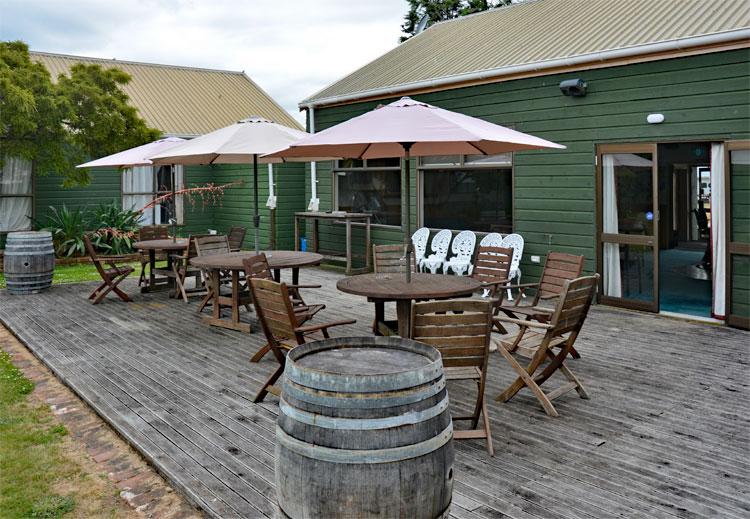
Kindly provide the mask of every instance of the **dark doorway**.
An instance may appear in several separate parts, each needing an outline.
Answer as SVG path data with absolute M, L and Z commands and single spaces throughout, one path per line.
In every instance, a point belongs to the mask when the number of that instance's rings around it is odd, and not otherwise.
M 712 290 L 711 271 L 711 218 L 710 191 L 711 145 L 707 142 L 671 143 L 658 145 L 659 251 L 659 310 L 664 311 L 706 317 L 711 317 Z

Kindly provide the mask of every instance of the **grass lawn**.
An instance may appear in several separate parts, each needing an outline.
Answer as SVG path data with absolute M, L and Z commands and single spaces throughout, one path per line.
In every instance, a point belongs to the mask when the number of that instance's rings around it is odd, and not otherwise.
M 61 284 L 94 281 L 99 280 L 100 278 L 94 266 L 89 263 L 84 263 L 72 265 L 56 266 L 53 279 L 53 284 Z M 6 284 L 4 275 L 0 272 L 0 288 L 5 288 Z M 129 264 L 138 269 L 131 276 L 137 276 L 140 272 L 140 263 Z

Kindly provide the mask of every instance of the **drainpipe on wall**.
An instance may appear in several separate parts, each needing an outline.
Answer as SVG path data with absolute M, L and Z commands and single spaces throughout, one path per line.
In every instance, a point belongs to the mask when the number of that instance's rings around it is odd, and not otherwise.
M 311 198 L 308 205 L 308 211 L 312 211 L 317 212 L 319 209 L 319 199 L 317 196 L 317 185 L 316 162 L 310 162 L 311 168 Z M 314 134 L 315 132 L 315 127 L 314 106 L 308 107 L 309 119 L 309 133 Z

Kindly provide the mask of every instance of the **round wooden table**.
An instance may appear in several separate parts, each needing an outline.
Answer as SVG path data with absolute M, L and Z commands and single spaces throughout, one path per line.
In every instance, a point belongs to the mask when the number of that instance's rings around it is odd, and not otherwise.
M 148 284 L 141 288 L 141 292 L 150 292 L 162 287 L 173 289 L 174 279 L 174 273 L 172 267 L 172 258 L 170 253 L 185 250 L 188 244 L 188 240 L 183 238 L 179 238 L 175 240 L 170 238 L 166 239 L 159 239 L 139 241 L 133 244 L 134 249 L 142 251 L 148 251 L 149 257 L 149 273 Z M 167 268 L 163 269 L 157 269 L 155 265 L 157 251 L 162 251 L 166 252 Z M 165 277 L 157 280 L 156 275 L 159 274 Z
M 206 320 L 212 325 L 247 332 L 251 331 L 250 325 L 239 320 L 239 307 L 251 304 L 251 298 L 240 282 L 240 272 L 244 271 L 243 260 L 255 256 L 255 252 L 242 251 L 229 253 L 200 256 L 190 260 L 190 264 L 210 274 L 211 289 L 198 308 L 202 309 L 209 301 L 213 301 L 213 312 L 212 317 Z M 319 265 L 323 259 L 322 254 L 298 251 L 272 251 L 262 251 L 266 256 L 269 266 L 273 271 L 275 281 L 280 282 L 280 270 L 288 268 L 292 269 L 292 284 L 299 285 L 299 268 Z M 220 295 L 220 277 L 222 271 L 231 273 L 231 297 Z M 231 320 L 221 318 L 221 306 L 231 307 Z
M 389 301 L 395 301 L 397 306 L 398 328 L 398 334 L 406 339 L 410 334 L 411 302 L 415 300 L 444 299 L 465 296 L 469 296 L 481 287 L 480 282 L 472 278 L 460 276 L 454 276 L 419 273 L 412 273 L 411 282 L 407 284 L 404 273 L 372 273 L 344 278 L 337 282 L 337 289 L 343 292 L 356 295 L 366 296 L 370 302 L 375 303 L 375 324 L 372 330 L 376 333 L 382 333 L 387 327 L 384 320 L 384 302 Z

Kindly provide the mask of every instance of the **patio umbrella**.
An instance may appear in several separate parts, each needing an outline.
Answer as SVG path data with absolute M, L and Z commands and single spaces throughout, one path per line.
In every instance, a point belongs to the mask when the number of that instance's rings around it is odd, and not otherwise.
M 208 164 L 244 164 L 253 162 L 255 252 L 259 252 L 259 230 L 260 220 L 258 198 L 258 163 L 281 162 L 281 159 L 260 157 L 260 156 L 285 147 L 309 135 L 305 132 L 278 124 L 260 117 L 254 116 L 188 141 L 165 152 L 158 153 L 150 157 L 156 164 L 181 164 L 185 165 Z
M 167 137 L 136 147 L 113 154 L 82 164 L 76 166 L 76 168 L 127 167 L 150 165 L 153 164 L 149 158 L 152 155 L 163 152 L 187 141 L 177 137 Z
M 369 112 L 314 134 L 263 158 L 280 158 L 287 160 L 315 157 L 334 157 L 364 159 L 372 158 L 403 157 L 405 164 L 404 169 L 405 187 L 402 199 L 406 209 L 404 220 L 405 233 L 404 240 L 407 253 L 411 253 L 410 204 L 409 169 L 411 156 L 458 155 L 491 155 L 514 151 L 531 150 L 549 148 L 564 149 L 564 146 L 482 120 L 403 97 L 399 101 L 380 106 Z M 405 265 L 407 282 L 411 279 L 408 260 Z

